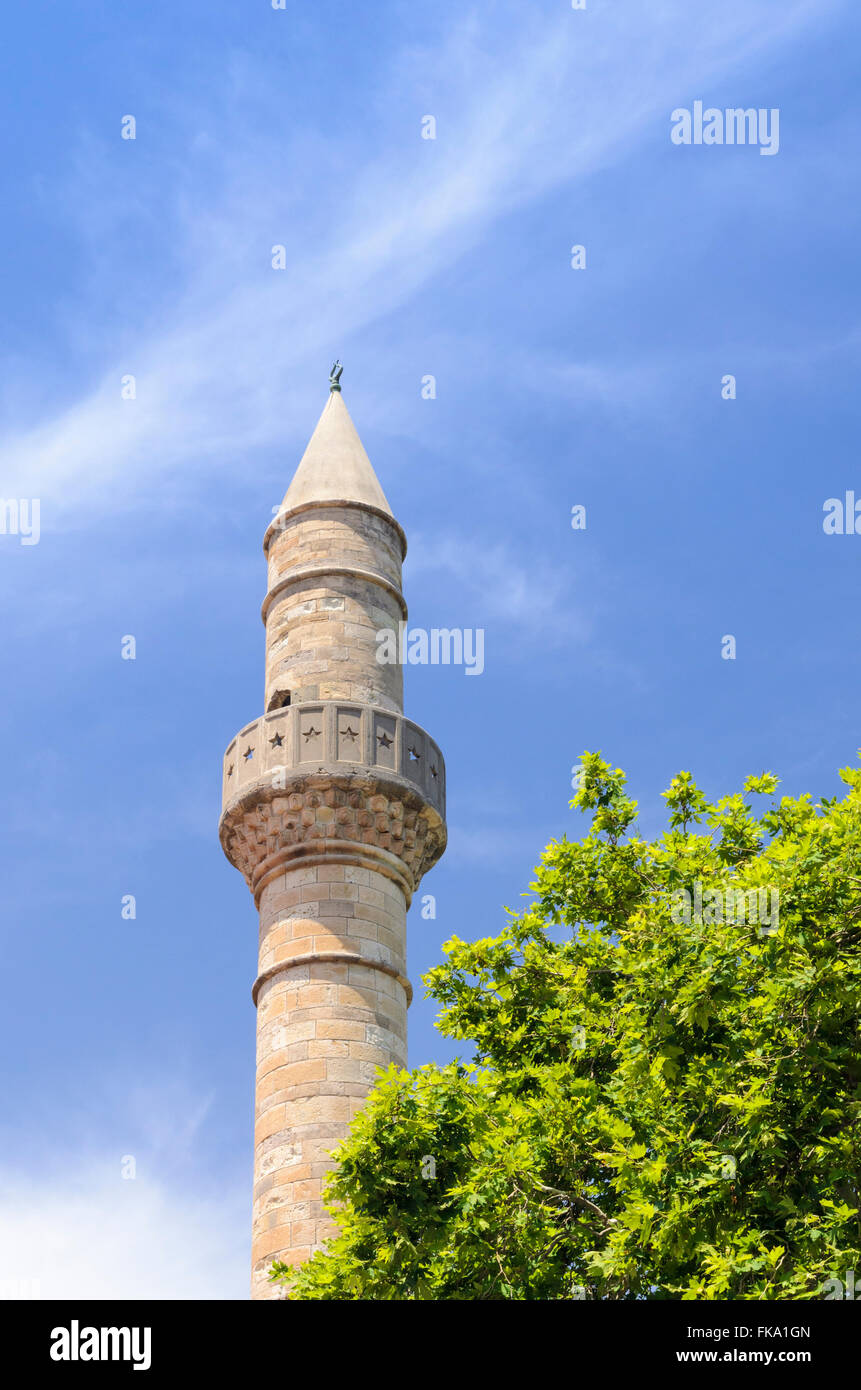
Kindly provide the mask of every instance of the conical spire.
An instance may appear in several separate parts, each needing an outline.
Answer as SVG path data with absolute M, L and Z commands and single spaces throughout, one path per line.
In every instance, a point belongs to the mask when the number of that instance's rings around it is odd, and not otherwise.
M 322 502 L 341 501 L 354 502 L 371 506 L 392 516 L 392 512 L 338 388 L 332 390 L 315 430 L 284 498 L 281 509 L 282 513 L 304 505 Z

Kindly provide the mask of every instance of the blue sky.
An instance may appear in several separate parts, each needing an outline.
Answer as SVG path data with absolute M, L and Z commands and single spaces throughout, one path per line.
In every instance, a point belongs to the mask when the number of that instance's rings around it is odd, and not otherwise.
M 585 746 L 627 769 L 646 835 L 662 829 L 660 790 L 684 767 L 714 796 L 736 790 L 746 773 L 775 769 L 789 794 L 833 795 L 859 744 L 858 536 L 823 534 L 823 502 L 861 488 L 858 454 L 857 183 L 857 8 L 837 0 L 654 0 L 493 2 L 387 3 L 156 0 L 139 7 L 36 1 L 8 13 L 2 50 L 0 498 L 41 500 L 39 544 L 0 534 L 3 948 L 0 1292 L 40 1277 L 44 1294 L 246 1297 L 250 1227 L 256 920 L 249 893 L 217 844 L 222 750 L 263 704 L 262 536 L 324 405 L 330 360 L 344 360 L 344 396 L 410 546 L 404 577 L 412 625 L 486 629 L 485 672 L 407 667 L 405 709 L 439 741 L 448 765 L 449 850 L 423 886 L 438 899 L 434 922 L 410 912 L 409 971 L 416 984 L 450 935 L 490 935 L 525 892 L 544 844 L 583 827 L 569 807 L 571 768 Z M 672 144 L 671 112 L 695 103 L 780 109 L 780 151 Z M 419 987 L 410 1017 L 412 1064 L 453 1056 Z M 123 635 L 136 636 L 137 661 L 120 660 Z M 587 507 L 587 530 L 571 530 L 572 505 Z M 571 269 L 571 245 L 586 246 L 586 270 Z M 137 920 L 121 919 L 122 895 L 136 896 Z M 137 399 L 120 398 L 124 374 L 136 375 Z M 723 635 L 736 636 L 737 659 L 721 660 Z M 724 375 L 737 377 L 737 400 L 721 399 Z M 124 115 L 136 116 L 136 140 L 120 139 Z M 271 269 L 274 244 L 286 246 L 287 269 Z M 424 375 L 437 377 L 437 399 L 421 399 Z M 121 1179 L 122 1156 L 136 1157 L 136 1180 Z M 420 138 L 427 114 L 437 118 L 437 140 Z

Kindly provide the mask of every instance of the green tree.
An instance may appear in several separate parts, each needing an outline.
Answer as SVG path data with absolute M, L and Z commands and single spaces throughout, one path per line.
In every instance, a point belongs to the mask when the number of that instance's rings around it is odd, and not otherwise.
M 637 837 L 624 774 L 586 752 L 582 784 L 571 805 L 594 814 L 584 840 L 551 842 L 536 872 L 533 904 L 492 939 L 447 942 L 444 962 L 424 978 L 444 1035 L 476 1046 L 472 1063 L 385 1072 L 341 1149 L 326 1192 L 342 1234 L 297 1272 L 275 1267 L 294 1299 L 820 1299 L 827 1281 L 861 1266 L 859 1127 L 861 1111 L 861 770 L 843 769 L 844 798 L 776 800 L 776 777 L 749 777 L 741 793 L 710 804 L 685 772 L 665 791 L 669 829 L 653 843 Z

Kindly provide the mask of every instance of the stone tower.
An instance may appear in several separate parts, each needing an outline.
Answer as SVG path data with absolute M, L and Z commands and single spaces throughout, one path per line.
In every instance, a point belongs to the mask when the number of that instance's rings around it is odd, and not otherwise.
M 376 1066 L 406 1065 L 406 1017 L 412 991 L 406 975 L 406 914 L 417 885 L 445 848 L 445 770 L 439 748 L 422 728 L 403 717 L 402 665 L 378 663 L 376 633 L 407 622 L 400 573 L 407 546 L 340 394 L 340 372 L 333 371 L 329 400 L 263 544 L 268 563 L 268 590 L 262 611 L 266 632 L 265 712 L 237 734 L 225 754 L 220 839 L 227 857 L 245 876 L 259 913 L 259 970 L 252 992 L 258 1011 L 252 1261 L 252 1298 L 281 1297 L 266 1277 L 273 1259 L 303 1262 L 334 1229 L 321 1204 L 321 1184 L 333 1150 L 373 1085 Z

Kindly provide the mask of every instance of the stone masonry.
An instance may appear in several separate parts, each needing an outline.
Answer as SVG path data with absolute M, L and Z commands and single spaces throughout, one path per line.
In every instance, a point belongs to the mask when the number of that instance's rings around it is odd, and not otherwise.
M 252 1298 L 283 1297 L 267 1278 L 273 1259 L 296 1263 L 307 1258 L 334 1230 L 321 1202 L 322 1180 L 337 1145 L 372 1087 L 377 1066 L 406 1065 L 406 1014 L 412 991 L 406 975 L 406 914 L 417 885 L 445 848 L 445 767 L 438 747 L 424 731 L 402 715 L 402 667 L 377 663 L 376 632 L 407 620 L 400 575 L 406 545 L 336 385 L 277 515 L 263 538 L 270 573 L 263 615 L 266 631 L 265 713 L 238 733 L 225 754 L 220 838 L 227 857 L 245 876 L 259 913 L 259 967 L 253 990 L 258 1019 L 252 1258 Z

